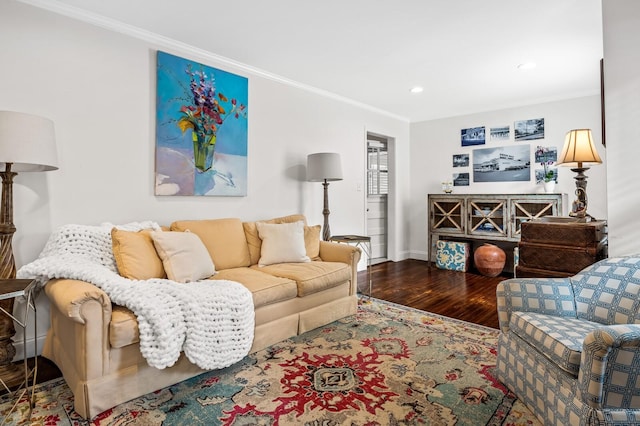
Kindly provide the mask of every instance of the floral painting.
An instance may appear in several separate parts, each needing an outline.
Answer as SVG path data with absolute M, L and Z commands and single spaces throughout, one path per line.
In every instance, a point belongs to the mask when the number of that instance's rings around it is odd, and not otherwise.
M 155 195 L 242 196 L 247 195 L 247 137 L 248 83 L 247 78 L 158 51 L 157 58 L 156 140 Z

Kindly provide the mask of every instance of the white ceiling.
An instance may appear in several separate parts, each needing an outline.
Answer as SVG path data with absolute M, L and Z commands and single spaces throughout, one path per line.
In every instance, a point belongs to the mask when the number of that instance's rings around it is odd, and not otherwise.
M 599 61 L 602 56 L 601 0 L 334 0 L 315 1 L 281 0 L 22 0 L 27 3 L 115 29 L 136 28 L 231 60 L 272 76 L 335 94 L 413 122 L 590 95 L 599 93 Z M 528 71 L 517 70 L 517 64 L 533 60 L 538 66 Z M 424 86 L 424 92 L 415 95 L 409 91 L 412 86 Z

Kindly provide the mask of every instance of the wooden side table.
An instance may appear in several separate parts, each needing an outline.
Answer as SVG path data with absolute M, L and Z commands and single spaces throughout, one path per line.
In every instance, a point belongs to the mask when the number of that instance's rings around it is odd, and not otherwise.
M 29 400 L 29 419 L 35 403 L 35 387 L 37 376 L 37 314 L 35 302 L 35 297 L 39 288 L 36 280 L 28 279 L 4 279 L 0 281 L 0 300 L 5 300 L 23 296 L 26 301 L 25 309 L 23 318 L 19 319 L 14 316 L 12 312 L 9 312 L 0 305 L 0 312 L 5 315 L 9 316 L 15 323 L 23 329 L 23 354 L 24 380 L 16 390 L 12 392 L 4 381 L 0 377 L 0 382 L 4 388 L 15 400 L 14 404 L 0 424 L 5 425 L 12 412 L 16 409 L 20 401 L 24 395 L 29 393 L 29 387 L 31 387 Z M 34 336 L 34 366 L 30 369 L 27 362 L 27 337 L 26 337 L 28 314 L 31 309 L 34 314 L 33 324 Z
M 607 238 L 606 221 L 599 220 L 581 221 L 575 218 L 550 216 L 522 223 L 522 237 L 518 246 L 519 256 L 519 262 L 515 269 L 517 278 L 534 277 L 568 277 L 576 274 L 586 267 L 598 261 L 607 257 Z
M 353 244 L 364 252 L 367 257 L 367 277 L 369 289 L 368 296 L 370 299 L 372 294 L 371 255 L 372 254 L 371 237 L 367 236 L 357 235 L 338 235 L 329 237 L 329 241 L 341 243 Z M 358 286 L 356 282 L 356 289 Z

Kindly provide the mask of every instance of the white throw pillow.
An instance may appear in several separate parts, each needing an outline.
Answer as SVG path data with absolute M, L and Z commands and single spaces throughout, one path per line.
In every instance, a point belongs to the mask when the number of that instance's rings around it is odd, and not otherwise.
M 304 236 L 304 223 L 301 221 L 291 223 L 273 224 L 258 222 L 256 224 L 259 236 L 262 241 L 261 248 L 261 256 L 258 262 L 259 266 L 264 266 L 277 263 L 291 263 L 310 262 L 310 258 L 306 254 L 306 250 Z
M 188 232 L 179 232 L 153 231 L 151 235 L 154 245 L 169 279 L 174 281 L 183 283 L 201 280 L 208 278 L 214 275 L 216 271 L 212 260 L 206 248 L 199 237 L 194 233 Z

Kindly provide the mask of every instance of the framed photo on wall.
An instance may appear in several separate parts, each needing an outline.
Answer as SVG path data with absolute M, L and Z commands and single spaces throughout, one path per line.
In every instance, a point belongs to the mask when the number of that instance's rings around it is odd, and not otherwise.
M 454 154 L 453 157 L 453 167 L 468 167 L 470 163 L 469 162 L 469 155 L 468 153 L 466 154 Z
M 461 145 L 464 146 L 482 145 L 485 144 L 485 126 L 479 127 L 463 129 L 461 131 Z
M 510 137 L 510 128 L 507 124 L 507 126 L 494 127 L 490 128 L 490 140 L 493 141 L 508 141 Z
M 532 119 L 517 121 L 514 124 L 514 135 L 516 141 L 521 141 L 530 140 L 543 139 L 545 134 L 544 118 L 540 118 L 538 119 Z
M 463 173 L 454 173 L 453 176 L 453 185 L 456 186 L 469 186 L 470 184 L 470 175 L 467 171 Z
M 530 181 L 530 144 L 518 145 L 477 149 L 473 150 L 473 179 L 474 183 L 481 182 L 497 182 L 526 181 Z

